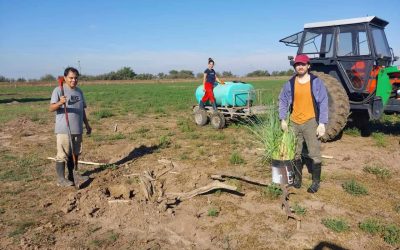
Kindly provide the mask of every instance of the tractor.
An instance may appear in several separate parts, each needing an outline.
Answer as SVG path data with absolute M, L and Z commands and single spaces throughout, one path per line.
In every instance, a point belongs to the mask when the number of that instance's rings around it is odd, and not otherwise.
M 323 80 L 328 91 L 329 105 L 329 120 L 323 141 L 331 141 L 340 135 L 348 120 L 352 120 L 355 125 L 364 126 L 371 120 L 379 120 L 384 113 L 391 114 L 400 112 L 400 66 L 392 66 L 398 58 L 388 44 L 384 30 L 388 22 L 375 16 L 304 24 L 304 30 L 279 40 L 286 45 L 293 47 L 298 47 L 297 54 L 307 54 L 310 58 L 311 72 Z M 290 64 L 294 65 L 293 57 L 289 56 Z

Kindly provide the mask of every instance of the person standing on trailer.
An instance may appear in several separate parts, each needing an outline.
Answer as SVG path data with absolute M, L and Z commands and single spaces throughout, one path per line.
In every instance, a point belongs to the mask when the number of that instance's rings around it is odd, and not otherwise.
M 85 123 L 86 133 L 90 134 L 92 129 L 91 128 L 85 112 L 86 104 L 83 93 L 80 88 L 77 87 L 79 74 L 78 70 L 72 67 L 67 67 L 64 72 L 64 82 L 67 83 L 63 85 L 64 95 L 59 87 L 55 88 L 52 93 L 49 110 L 51 112 L 56 112 L 55 132 L 57 141 L 56 171 L 57 175 L 57 185 L 64 187 L 74 185 L 73 171 L 74 167 L 72 152 L 76 152 L 76 162 L 81 150 L 83 127 Z M 69 123 L 72 139 L 72 145 L 70 145 L 68 126 L 66 122 L 64 109 L 62 107 L 66 105 L 69 119 Z M 65 179 L 65 165 L 67 165 L 68 171 L 68 177 Z M 81 176 L 82 181 L 89 178 L 86 176 Z
M 215 113 L 217 110 L 217 108 L 215 99 L 213 91 L 215 81 L 220 83 L 223 84 L 225 83 L 218 78 L 214 69 L 214 61 L 212 58 L 208 58 L 208 68 L 204 71 L 204 75 L 203 80 L 204 90 L 203 90 L 205 93 L 199 104 L 200 109 L 204 110 L 205 108 L 205 103 L 209 100 L 211 104 L 214 111 Z
M 302 183 L 302 178 L 303 160 L 308 159 L 312 159 L 311 175 L 312 173 L 312 183 L 307 192 L 312 193 L 316 193 L 320 187 L 321 169 L 321 162 L 322 162 L 320 149 L 321 145 L 319 138 L 323 137 L 325 133 L 325 128 L 328 121 L 328 97 L 326 88 L 322 80 L 309 72 L 310 66 L 310 58 L 306 55 L 302 54 L 296 56 L 294 63 L 294 68 L 296 73 L 283 87 L 279 97 L 279 117 L 281 121 L 281 128 L 285 131 L 289 128 L 286 119 L 289 110 L 291 123 L 297 138 L 297 142 L 295 158 L 295 171 L 294 188 L 300 188 Z

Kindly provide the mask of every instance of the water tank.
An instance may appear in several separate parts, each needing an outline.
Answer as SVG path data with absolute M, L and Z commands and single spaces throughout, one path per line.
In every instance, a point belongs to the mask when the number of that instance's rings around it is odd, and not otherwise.
M 225 84 L 221 84 L 215 83 L 213 92 L 216 100 L 216 104 L 219 106 L 231 106 L 239 107 L 246 106 L 248 101 L 254 101 L 255 97 L 255 93 L 254 88 L 251 84 L 242 82 L 225 82 Z M 195 94 L 198 104 L 204 95 L 203 86 L 204 85 L 200 85 L 196 90 Z M 210 105 L 208 101 L 206 104 Z

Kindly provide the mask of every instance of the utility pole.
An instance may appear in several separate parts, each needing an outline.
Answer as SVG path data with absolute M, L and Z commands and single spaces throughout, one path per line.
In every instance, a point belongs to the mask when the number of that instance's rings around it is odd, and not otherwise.
M 78 69 L 80 74 L 82 74 L 81 69 L 80 59 L 79 61 L 78 59 Z

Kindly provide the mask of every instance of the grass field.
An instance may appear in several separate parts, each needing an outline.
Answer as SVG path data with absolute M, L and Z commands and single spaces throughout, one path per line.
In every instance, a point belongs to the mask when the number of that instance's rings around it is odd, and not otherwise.
M 196 103 L 194 95 L 194 91 L 200 82 L 188 82 L 186 83 L 162 84 L 151 83 L 133 84 L 109 84 L 80 86 L 84 93 L 89 109 L 89 117 L 92 113 L 93 118 L 103 118 L 113 116 L 123 116 L 129 114 L 143 115 L 148 114 L 169 114 L 178 111 L 185 111 Z M 57 85 L 55 82 L 54 87 L 38 86 L 18 86 L 17 88 L 0 86 L 0 104 L 11 104 L 0 106 L 1 117 L 0 122 L 6 122 L 16 117 L 25 116 L 33 120 L 41 120 L 49 116 L 46 105 L 49 104 L 51 93 Z M 264 100 L 269 101 L 273 96 L 277 96 L 284 81 L 280 80 L 251 81 L 256 89 L 262 89 Z M 13 105 L 12 101 L 20 103 L 17 105 Z
M 302 220 L 302 230 L 296 230 L 296 222 L 287 219 L 280 207 L 279 195 L 283 191 L 277 186 L 259 187 L 230 178 L 226 183 L 237 187 L 245 196 L 239 197 L 221 190 L 183 202 L 168 212 L 159 210 L 156 203 L 147 202 L 140 194 L 140 177 L 131 175 L 149 170 L 158 173 L 165 170 L 157 161 L 168 158 L 176 163 L 175 174 L 165 175 L 166 192 L 189 191 L 209 183 L 211 174 L 232 173 L 267 181 L 271 179 L 270 167 L 262 164 L 259 146 L 242 123 L 232 123 L 224 130 L 215 130 L 210 126 L 198 127 L 192 120 L 192 105 L 196 104 L 194 92 L 200 82 L 178 82 L 180 83 L 91 84 L 82 86 L 88 106 L 88 116 L 93 128 L 92 136 L 84 136 L 82 160 L 109 163 L 100 167 L 82 166 L 81 170 L 91 174 L 93 181 L 88 187 L 79 191 L 55 187 L 54 164 L 45 158 L 55 155 L 54 114 L 48 111 L 51 92 L 57 86 L 34 86 L 0 87 L 0 248 L 7 249 L 37 247 L 46 248 L 107 249 L 158 249 L 157 245 L 167 248 L 196 249 L 264 249 L 266 245 L 274 249 L 310 249 L 325 242 L 351 249 L 384 249 L 400 246 L 400 188 L 398 175 L 400 122 L 399 116 L 384 116 L 382 121 L 371 123 L 369 136 L 364 137 L 357 127 L 346 128 L 340 140 L 321 145 L 323 154 L 330 155 L 334 159 L 324 159 L 321 189 L 316 195 L 310 195 L 305 191 L 311 182 L 307 170 L 303 169 L 304 186 L 289 197 L 293 210 Z M 262 89 L 262 103 L 276 99 L 285 80 L 263 80 L 250 82 L 258 89 Z M 108 204 L 113 186 L 133 187 L 128 203 Z

